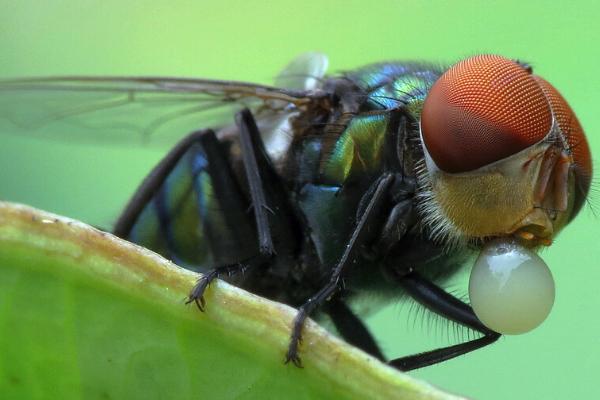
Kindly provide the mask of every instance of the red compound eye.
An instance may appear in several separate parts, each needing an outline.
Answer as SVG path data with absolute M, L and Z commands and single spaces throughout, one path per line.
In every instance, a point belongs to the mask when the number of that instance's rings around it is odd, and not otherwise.
M 451 173 L 457 173 L 471 171 L 512 155 L 540 141 L 549 133 L 552 123 L 552 115 L 548 101 L 536 80 L 514 61 L 495 55 L 480 55 L 462 61 L 454 65 L 439 78 L 432 87 L 424 103 L 421 119 L 423 141 L 432 159 L 441 170 Z
M 574 200 L 574 209 L 570 217 L 573 218 L 582 206 L 587 195 L 590 187 L 592 175 L 592 164 L 590 148 L 582 128 L 575 114 L 569 105 L 559 92 L 549 83 L 539 76 L 533 76 L 542 89 L 548 100 L 561 131 L 566 137 L 573 158 L 576 189 Z

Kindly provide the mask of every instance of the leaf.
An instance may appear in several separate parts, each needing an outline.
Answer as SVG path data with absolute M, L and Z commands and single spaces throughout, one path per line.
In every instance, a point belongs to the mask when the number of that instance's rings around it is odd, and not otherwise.
M 282 364 L 295 309 L 266 300 L 220 281 L 212 285 L 206 296 L 207 308 L 205 314 L 183 302 L 198 276 L 167 261 L 154 253 L 78 222 L 20 205 L 0 202 L 0 398 L 15 399 L 241 399 L 389 398 L 408 399 L 456 399 L 433 387 L 394 370 L 334 337 L 310 320 L 305 327 L 302 348 L 304 369 Z

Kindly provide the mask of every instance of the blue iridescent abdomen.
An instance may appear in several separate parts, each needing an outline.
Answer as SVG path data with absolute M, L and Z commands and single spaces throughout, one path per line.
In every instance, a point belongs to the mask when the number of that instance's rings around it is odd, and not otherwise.
M 182 266 L 197 271 L 203 271 L 217 265 L 222 265 L 237 262 L 241 258 L 247 258 L 254 254 L 256 237 L 248 210 L 249 204 L 243 201 L 242 187 L 236 182 L 232 185 L 226 185 L 222 180 L 228 178 L 220 171 L 228 160 L 224 154 L 222 160 L 212 160 L 205 150 L 203 144 L 197 143 L 190 148 L 179 161 L 160 189 L 145 207 L 130 232 L 130 240 L 161 254 Z

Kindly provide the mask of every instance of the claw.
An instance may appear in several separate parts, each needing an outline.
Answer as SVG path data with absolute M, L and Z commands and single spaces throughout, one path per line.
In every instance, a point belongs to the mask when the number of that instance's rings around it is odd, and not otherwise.
M 194 301 L 200 311 L 203 312 L 205 311 L 205 302 L 203 296 L 198 297 L 200 298 L 195 298 Z
M 201 278 L 191 292 L 187 299 L 186 304 L 190 304 L 190 303 L 194 302 L 200 311 L 203 312 L 205 311 L 205 301 L 203 295 L 204 292 L 208 286 L 207 281 L 203 278 Z
M 300 358 L 294 350 L 294 354 L 291 354 L 291 351 L 288 351 L 284 362 L 285 364 L 289 364 L 290 360 L 296 367 L 301 368 L 303 368 L 302 362 Z
M 295 366 L 299 368 L 303 368 L 301 360 L 298 354 L 298 345 L 302 342 L 302 338 L 300 334 L 292 334 L 285 360 L 284 364 L 288 364 L 291 361 Z
M 185 302 L 186 305 L 191 303 L 194 302 L 199 310 L 202 312 L 206 311 L 205 310 L 205 301 L 203 297 L 203 296 L 198 297 L 196 296 L 192 293 L 193 294 L 190 294 Z

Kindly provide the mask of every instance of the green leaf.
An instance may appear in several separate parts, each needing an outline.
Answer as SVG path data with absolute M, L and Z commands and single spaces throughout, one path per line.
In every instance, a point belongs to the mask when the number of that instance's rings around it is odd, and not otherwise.
M 205 314 L 183 302 L 198 276 L 171 263 L 151 252 L 76 221 L 43 212 L 24 206 L 0 202 L 0 397 L 4 399 L 72 399 L 271 399 L 360 398 L 445 399 L 456 398 L 392 369 L 334 337 L 311 321 L 305 327 L 302 347 L 303 369 L 282 363 L 295 310 L 248 293 L 223 282 L 214 283 L 206 295 L 207 306 Z

